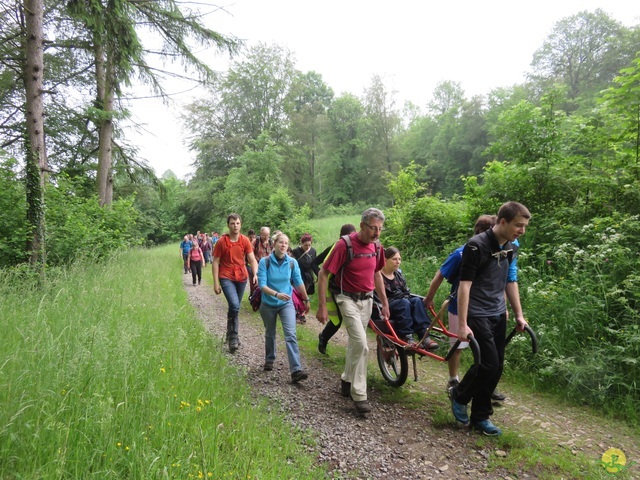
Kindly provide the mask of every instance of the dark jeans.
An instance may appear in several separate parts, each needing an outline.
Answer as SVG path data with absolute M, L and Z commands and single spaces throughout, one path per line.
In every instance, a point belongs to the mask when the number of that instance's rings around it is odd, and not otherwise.
M 476 422 L 488 419 L 493 413 L 491 401 L 491 396 L 497 385 L 502 374 L 506 341 L 506 313 L 498 316 L 488 317 L 470 317 L 467 321 L 469 327 L 473 332 L 475 339 L 479 344 L 481 355 L 481 366 L 479 367 L 475 364 L 470 368 L 456 389 L 454 395 L 455 400 L 459 403 L 465 405 L 471 401 L 471 410 L 470 421 Z
M 196 285 L 196 279 L 199 285 L 201 283 L 202 275 L 202 262 L 200 261 L 191 261 L 190 264 L 191 271 L 192 275 L 193 285 Z
M 220 285 L 224 295 L 228 303 L 227 337 L 227 339 L 230 343 L 233 341 L 237 341 L 239 327 L 238 316 L 240 308 L 240 304 L 243 296 L 246 284 L 247 281 L 237 282 L 224 278 L 220 278 Z
M 414 332 L 421 338 L 422 338 L 431 322 L 421 298 L 416 296 L 406 298 L 396 299 L 389 301 L 390 314 L 395 326 L 396 333 L 399 337 L 404 338 L 411 337 Z
M 187 268 L 187 263 L 188 255 L 190 254 L 183 254 L 183 264 L 184 272 L 186 275 L 189 271 L 188 266 Z

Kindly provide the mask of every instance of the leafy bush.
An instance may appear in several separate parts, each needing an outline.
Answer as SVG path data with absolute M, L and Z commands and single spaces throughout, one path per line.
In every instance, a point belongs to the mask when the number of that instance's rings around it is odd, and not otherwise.
M 97 197 L 85 198 L 74 195 L 73 182 L 66 178 L 60 177 L 57 186 L 50 186 L 47 191 L 47 224 L 46 243 L 48 252 L 47 261 L 51 264 L 67 264 L 81 258 L 101 258 L 113 251 L 142 243 L 143 239 L 138 235 L 137 224 L 138 212 L 133 206 L 133 201 L 124 199 L 116 201 L 108 208 L 100 207 Z
M 472 227 L 466 204 L 462 202 L 445 201 L 437 197 L 426 196 L 401 208 L 394 208 L 388 211 L 386 216 L 384 241 L 385 245 L 395 245 L 407 254 L 430 252 L 440 250 L 450 250 L 453 245 L 458 246 L 472 235 Z

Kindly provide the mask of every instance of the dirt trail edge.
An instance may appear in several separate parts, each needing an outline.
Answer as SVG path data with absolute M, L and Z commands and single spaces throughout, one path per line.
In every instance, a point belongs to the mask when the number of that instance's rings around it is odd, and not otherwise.
M 240 348 L 234 355 L 227 353 L 230 362 L 245 370 L 247 380 L 256 394 L 271 399 L 273 406 L 298 428 L 313 431 L 314 444 L 306 447 L 321 462 L 326 464 L 333 478 L 384 479 L 403 479 L 466 478 L 479 479 L 536 478 L 535 473 L 522 471 L 487 470 L 487 460 L 491 454 L 505 455 L 494 441 L 478 442 L 478 435 L 452 423 L 434 425 L 431 417 L 435 407 L 419 408 L 409 405 L 383 403 L 379 401 L 380 393 L 370 388 L 369 395 L 372 411 L 363 418 L 356 413 L 352 401 L 340 396 L 340 376 L 323 365 L 323 358 L 320 354 L 302 355 L 302 363 L 310 377 L 299 384 L 291 384 L 281 328 L 278 321 L 277 358 L 272 372 L 264 372 L 264 330 L 259 316 L 250 312 L 245 294 L 240 315 Z M 597 461 L 609 447 L 621 448 L 629 460 L 640 460 L 636 439 L 621 435 L 603 419 L 601 425 L 586 426 L 579 421 L 580 411 L 574 417 L 535 398 L 513 398 L 509 397 L 504 406 L 496 409 L 495 422 L 506 430 L 517 431 L 525 437 L 530 434 L 544 434 L 560 447 L 582 452 Z M 223 295 L 216 296 L 211 285 L 191 286 L 191 275 L 184 275 L 183 280 L 189 299 L 194 306 L 208 331 L 221 341 L 225 333 L 227 305 Z M 446 382 L 446 367 L 441 364 L 425 373 L 423 363 L 437 363 L 430 361 L 419 363 L 420 382 L 412 382 L 412 375 L 404 388 L 438 394 L 436 409 L 442 412 L 449 412 L 444 386 Z M 315 337 L 322 327 L 310 314 L 306 325 L 297 328 L 309 329 Z M 346 335 L 340 330 L 331 343 L 346 343 Z M 380 374 L 375 363 L 369 366 L 369 374 Z M 370 355 L 375 356 L 375 345 L 370 341 Z M 523 421 L 527 428 L 522 431 Z

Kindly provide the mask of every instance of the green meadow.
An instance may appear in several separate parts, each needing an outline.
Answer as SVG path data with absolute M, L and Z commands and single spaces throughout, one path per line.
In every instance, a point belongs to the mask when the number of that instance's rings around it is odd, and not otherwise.
M 299 434 L 281 419 L 267 412 L 251 394 L 241 374 L 228 365 L 214 339 L 207 333 L 187 299 L 183 286 L 177 249 L 173 246 L 150 250 L 132 250 L 100 263 L 77 265 L 61 272 L 50 272 L 46 286 L 28 289 L 20 278 L 4 275 L 0 280 L 0 404 L 0 479 L 78 478 L 179 478 L 252 479 L 275 478 L 323 478 L 325 474 L 302 449 Z

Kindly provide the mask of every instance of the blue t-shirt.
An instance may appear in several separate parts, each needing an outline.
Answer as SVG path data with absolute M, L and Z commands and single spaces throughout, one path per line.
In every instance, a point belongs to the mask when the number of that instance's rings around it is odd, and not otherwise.
M 298 286 L 303 283 L 299 267 L 297 260 L 287 255 L 279 262 L 274 253 L 272 253 L 267 257 L 260 259 L 257 273 L 258 279 L 258 284 L 261 289 L 266 286 L 278 292 L 292 296 L 292 284 Z M 262 302 L 267 305 L 273 307 L 279 307 L 287 303 L 270 295 L 262 295 Z M 267 270 L 266 259 L 269 258 L 269 267 Z
M 458 315 L 457 298 L 457 291 L 459 283 L 459 276 L 462 259 L 462 253 L 464 249 L 464 245 L 463 245 L 450 254 L 446 261 L 440 266 L 440 271 L 443 276 L 451 285 L 450 293 L 451 295 L 450 301 L 448 305 L 448 311 L 454 315 Z M 507 278 L 507 282 L 517 282 L 517 255 L 513 257 L 513 259 L 509 266 L 509 270 Z M 519 246 L 517 238 L 513 243 L 514 245 Z
M 190 251 L 192 246 L 192 242 L 190 241 L 184 241 L 184 240 L 180 243 L 180 247 L 182 251 L 183 255 L 188 255 Z

